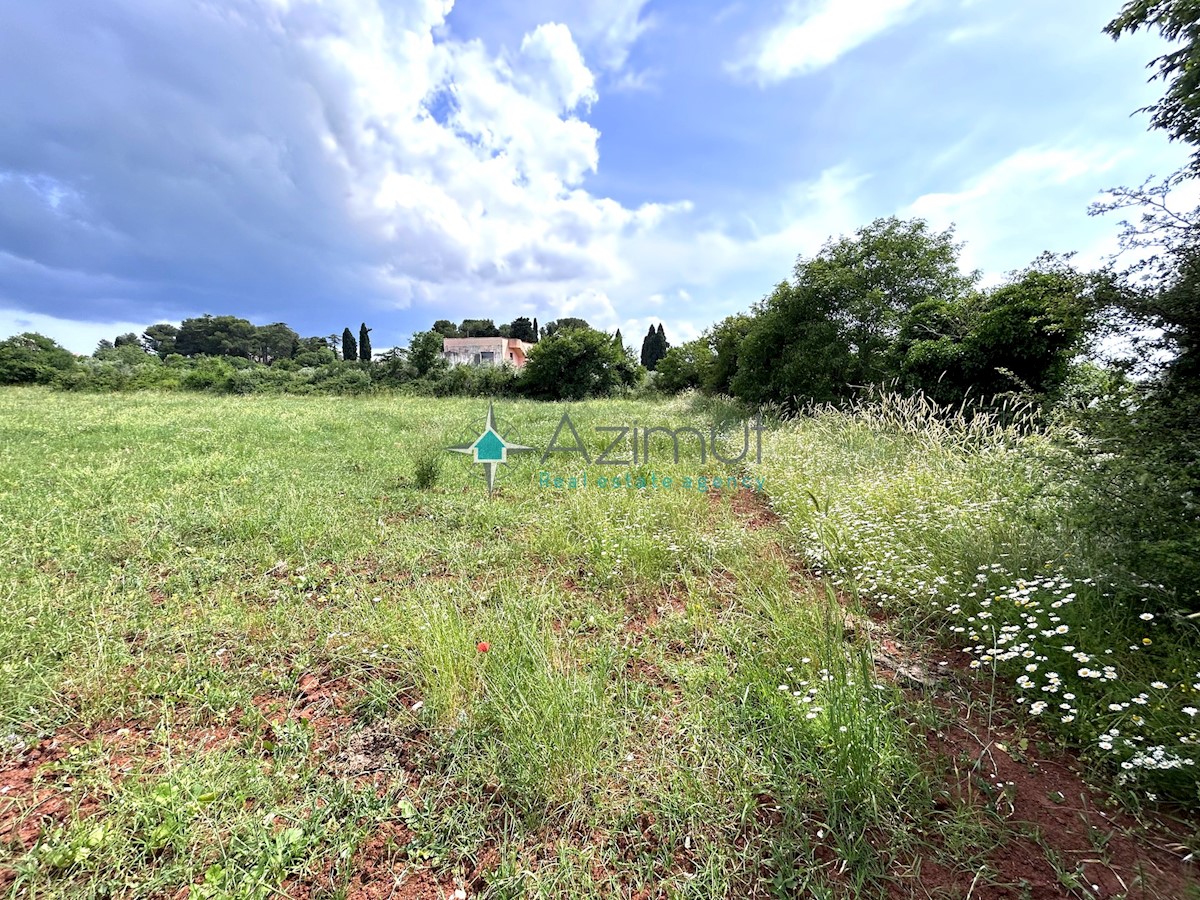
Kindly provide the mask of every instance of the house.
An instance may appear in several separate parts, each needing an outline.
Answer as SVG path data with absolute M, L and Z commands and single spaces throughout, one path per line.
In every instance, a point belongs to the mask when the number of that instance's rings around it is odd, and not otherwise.
M 493 337 L 471 337 L 469 338 L 444 338 L 442 356 L 452 364 L 497 365 L 509 364 L 517 370 L 525 366 L 528 352 L 532 344 L 515 338 Z

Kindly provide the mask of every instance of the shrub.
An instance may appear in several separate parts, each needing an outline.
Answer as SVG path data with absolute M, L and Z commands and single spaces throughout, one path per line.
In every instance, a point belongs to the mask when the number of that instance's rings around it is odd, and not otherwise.
M 433 451 L 428 451 L 419 456 L 416 460 L 414 466 L 414 481 L 417 488 L 421 490 L 428 490 L 435 486 L 440 476 L 442 468 L 441 453 Z

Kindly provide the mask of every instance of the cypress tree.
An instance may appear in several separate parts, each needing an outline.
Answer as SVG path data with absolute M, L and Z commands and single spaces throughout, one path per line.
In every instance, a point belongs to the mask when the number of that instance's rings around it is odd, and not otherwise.
M 619 327 L 616 331 L 614 338 L 614 342 L 618 349 L 624 350 L 623 338 Z
M 358 346 L 358 356 L 361 361 L 370 362 L 372 358 L 372 353 L 369 335 L 370 330 L 363 322 L 360 327 Z
M 538 342 L 540 335 L 538 323 L 536 316 L 533 321 L 533 330 L 534 334 L 533 341 L 534 343 Z
M 664 358 L 670 346 L 666 338 L 664 326 L 660 323 L 657 330 L 656 351 L 655 368 L 658 362 Z
M 342 338 L 342 342 L 343 360 L 353 360 L 357 359 L 357 345 L 351 330 L 347 327 L 343 329 Z
M 643 340 L 640 355 L 640 361 L 643 366 L 648 369 L 653 369 L 654 365 L 653 355 L 654 345 L 656 341 L 656 332 L 652 324 Z

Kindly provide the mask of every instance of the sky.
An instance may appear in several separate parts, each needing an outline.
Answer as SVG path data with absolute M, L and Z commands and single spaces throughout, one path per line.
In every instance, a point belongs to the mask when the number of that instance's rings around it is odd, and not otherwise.
M 1149 34 L 1112 41 L 1101 30 L 1121 4 L 1092 0 L 457 0 L 38 0 L 0 0 L 0 337 L 34 329 L 83 354 L 102 338 L 207 313 L 289 324 L 305 337 L 368 323 L 376 349 L 401 344 L 437 320 L 582 317 L 638 346 L 648 326 L 662 322 L 673 345 L 759 300 L 826 241 L 890 214 L 955 228 L 965 266 L 993 285 L 1046 250 L 1077 253 L 1079 265 L 1100 265 L 1116 248 L 1117 220 L 1086 215 L 1105 188 L 1169 174 L 1188 157 L 1136 111 L 1162 94 L 1145 65 L 1166 46 Z

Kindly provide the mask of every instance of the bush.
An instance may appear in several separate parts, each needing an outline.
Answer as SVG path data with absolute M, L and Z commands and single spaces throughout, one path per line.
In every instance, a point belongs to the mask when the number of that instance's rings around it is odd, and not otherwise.
M 415 486 L 420 490 L 427 490 L 436 485 L 442 470 L 441 452 L 431 451 L 418 456 L 414 466 L 414 478 Z
M 182 387 L 187 390 L 222 392 L 227 392 L 229 383 L 236 371 L 226 358 L 220 357 L 204 357 L 199 359 L 191 369 L 182 377 L 180 382 Z
M 51 339 L 38 333 L 28 332 L 0 341 L 0 384 L 50 384 L 56 377 L 73 369 L 76 365 L 76 357 Z
M 344 364 L 340 366 L 328 366 L 318 370 L 312 382 L 314 387 L 318 388 L 322 391 L 342 395 L 359 395 L 370 392 L 372 385 L 370 377 L 366 372 L 356 367 Z
M 527 364 L 518 381 L 521 391 L 531 397 L 552 400 L 578 400 L 609 395 L 619 388 L 633 386 L 638 382 L 639 368 L 625 347 L 618 347 L 610 335 L 585 327 L 574 327 L 562 330 L 538 342 L 530 351 Z

